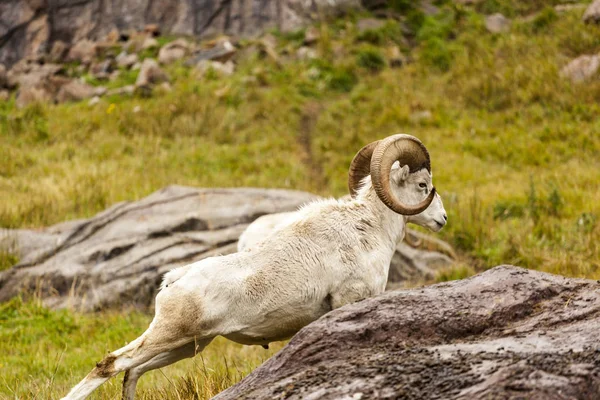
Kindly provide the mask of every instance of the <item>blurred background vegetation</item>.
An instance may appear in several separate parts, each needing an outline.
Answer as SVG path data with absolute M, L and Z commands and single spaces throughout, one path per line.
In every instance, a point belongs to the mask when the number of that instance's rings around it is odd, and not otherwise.
M 178 62 L 166 68 L 174 90 L 149 97 L 110 97 L 96 104 L 33 105 L 17 110 L 13 99 L 0 104 L 0 222 L 1 228 L 40 227 L 70 219 L 89 217 L 116 202 L 138 199 L 169 184 L 216 187 L 252 186 L 297 189 L 335 197 L 346 194 L 347 167 L 356 151 L 366 143 L 396 133 L 409 133 L 421 138 L 431 152 L 434 180 L 449 214 L 449 225 L 440 233 L 461 255 L 457 266 L 438 275 L 440 281 L 461 278 L 500 264 L 512 264 L 569 276 L 600 279 L 600 136 L 600 79 L 576 84 L 559 73 L 574 57 L 600 52 L 600 27 L 580 20 L 585 7 L 556 11 L 561 1 L 484 0 L 470 7 L 447 1 L 435 2 L 441 12 L 431 16 L 404 0 L 390 2 L 406 17 L 401 21 L 390 19 L 375 29 L 358 30 L 357 22 L 368 15 L 357 14 L 317 24 L 316 58 L 300 60 L 285 55 L 297 52 L 305 38 L 305 32 L 274 33 L 278 59 L 251 52 L 239 59 L 235 74 L 225 77 L 210 72 L 200 79 Z M 0 306 L 0 370 L 6 389 L 0 385 L 0 396 L 49 398 L 63 392 L 83 376 L 104 352 L 119 347 L 142 331 L 152 317 L 136 311 L 89 315 L 48 311 L 34 301 L 15 300 Z M 145 389 L 157 385 L 170 393 L 144 392 L 144 398 L 205 398 L 232 384 L 274 352 L 217 342 L 203 353 L 204 359 L 185 362 L 141 380 Z M 511 20 L 508 32 L 492 33 L 485 27 L 485 16 L 499 12 Z M 113 380 L 96 398 L 117 397 L 121 384 Z M 402 51 L 401 66 L 391 65 L 389 50 L 395 46 Z M 14 255 L 1 253 L 0 270 L 18 262 Z M 124 73 L 116 85 L 135 82 L 135 75 Z

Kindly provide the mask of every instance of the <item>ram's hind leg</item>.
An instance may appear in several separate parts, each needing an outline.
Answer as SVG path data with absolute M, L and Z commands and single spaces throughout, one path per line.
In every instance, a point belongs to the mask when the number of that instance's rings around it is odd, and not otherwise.
M 159 354 L 171 351 L 193 341 L 193 337 L 178 337 L 170 335 L 165 335 L 165 330 L 160 329 L 155 330 L 152 325 L 145 333 L 129 344 L 111 353 L 102 360 L 96 366 L 79 384 L 74 387 L 64 399 L 67 400 L 79 400 L 84 399 L 107 380 L 120 372 L 134 368 L 148 361 Z
M 183 359 L 193 357 L 204 349 L 212 340 L 212 338 L 197 340 L 186 344 L 176 349 L 159 354 L 150 360 L 138 366 L 126 371 L 123 382 L 123 400 L 132 400 L 135 398 L 136 386 L 139 379 L 143 374 L 151 370 L 164 367 Z

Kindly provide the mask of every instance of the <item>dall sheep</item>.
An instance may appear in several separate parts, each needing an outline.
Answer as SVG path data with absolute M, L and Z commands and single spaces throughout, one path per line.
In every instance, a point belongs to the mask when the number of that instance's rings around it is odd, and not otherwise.
M 202 260 L 167 273 L 155 303 L 155 316 L 149 327 L 141 336 L 105 357 L 65 398 L 72 400 L 85 398 L 108 379 L 124 370 L 123 398 L 133 400 L 138 378 L 146 372 L 195 355 L 219 335 L 246 345 L 267 345 L 271 342 L 287 339 L 303 327 L 333 309 L 384 292 L 391 259 L 399 239 L 404 235 L 407 219 L 425 211 L 436 198 L 440 207 L 422 217 L 419 223 L 437 232 L 446 224 L 447 216 L 433 186 L 429 154 L 424 145 L 414 136 L 399 134 L 370 144 L 362 148 L 353 159 L 349 173 L 349 187 L 354 199 L 344 202 L 331 199 L 312 202 L 302 208 L 292 222 L 278 229 L 277 233 L 241 252 Z M 401 168 L 390 168 L 397 159 Z
M 290 211 L 264 215 L 261 216 L 252 222 L 242 233 L 239 238 L 237 245 L 238 252 L 242 251 L 259 243 L 279 229 L 289 224 L 293 223 L 296 218 L 301 218 L 301 213 L 298 211 Z M 406 223 L 412 223 L 423 226 L 432 221 L 433 217 L 443 209 L 443 204 L 438 193 L 436 193 L 436 197 L 429 207 L 421 213 L 416 215 L 407 216 Z M 418 247 L 422 245 L 422 238 L 411 239 L 407 234 L 404 238 L 399 238 L 399 244 L 403 240 L 412 247 Z M 346 201 L 351 200 L 351 196 L 344 196 L 338 201 Z M 448 248 L 444 250 L 448 253 Z

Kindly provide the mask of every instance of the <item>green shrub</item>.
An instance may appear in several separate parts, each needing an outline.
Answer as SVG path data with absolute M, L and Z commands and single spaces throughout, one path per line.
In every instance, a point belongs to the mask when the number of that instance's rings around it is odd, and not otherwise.
M 434 67 L 444 72 L 449 70 L 452 64 L 453 55 L 448 46 L 447 42 L 440 38 L 434 38 L 429 39 L 423 43 L 420 52 L 420 60 L 429 66 Z
M 404 40 L 402 30 L 400 24 L 395 21 L 387 21 L 383 26 L 377 29 L 370 29 L 358 34 L 357 39 L 358 41 L 367 42 L 376 45 L 383 45 L 389 42 L 391 43 L 402 44 Z
M 452 64 L 453 56 L 450 46 L 449 38 L 454 35 L 454 29 L 456 24 L 454 12 L 449 12 L 433 17 L 426 17 L 416 36 L 421 45 L 420 50 L 420 57 L 423 62 L 444 72 L 449 70 Z
M 415 4 L 419 3 L 412 0 L 389 0 L 388 3 L 390 8 L 397 11 L 401 13 L 405 13 L 411 10 L 415 9 Z
M 382 70 L 386 64 L 385 58 L 377 48 L 369 47 L 365 47 L 357 52 L 356 58 L 358 66 L 362 67 L 374 72 Z
M 558 20 L 558 15 L 553 7 L 546 7 L 540 13 L 536 15 L 532 22 L 532 27 L 534 32 L 539 32 L 543 30 L 548 29 L 554 22 Z
M 350 92 L 355 85 L 359 81 L 356 75 L 352 69 L 348 67 L 338 67 L 329 74 L 327 78 L 327 84 L 330 89 L 342 92 Z

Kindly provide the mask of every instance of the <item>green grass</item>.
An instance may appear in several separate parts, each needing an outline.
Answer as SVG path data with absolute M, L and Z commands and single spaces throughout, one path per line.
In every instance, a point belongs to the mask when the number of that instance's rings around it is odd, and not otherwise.
M 103 356 L 136 338 L 149 324 L 152 316 L 135 310 L 105 312 L 100 315 L 91 314 L 83 315 L 65 311 L 50 311 L 34 300 L 25 301 L 17 298 L 0 305 L 0 398 L 39 399 L 50 399 L 65 395 L 69 389 L 85 376 Z M 209 398 L 238 381 L 282 347 L 283 343 L 274 343 L 268 351 L 258 346 L 242 346 L 217 337 L 197 358 L 184 361 L 158 371 L 149 372 L 139 382 L 138 393 L 142 399 L 176 399 L 187 394 L 189 398 Z M 122 374 L 101 387 L 91 398 L 96 399 L 120 399 Z
M 90 216 L 119 201 L 138 199 L 169 184 L 216 187 L 252 186 L 300 189 L 333 196 L 346 195 L 347 168 L 352 157 L 363 144 L 401 131 L 419 136 L 430 150 L 435 182 L 449 214 L 449 225 L 439 235 L 453 245 L 461 257 L 458 266 L 440 273 L 437 281 L 456 280 L 505 262 L 569 276 L 600 279 L 600 165 L 599 78 L 578 86 L 560 78 L 559 69 L 575 56 L 600 52 L 600 27 L 582 24 L 579 10 L 556 16 L 545 2 L 514 2 L 507 0 L 486 0 L 476 5 L 476 11 L 501 12 L 514 19 L 509 33 L 492 35 L 485 30 L 482 15 L 467 7 L 447 5 L 441 16 L 427 17 L 402 0 L 395 3 L 395 8 L 409 12 L 408 24 L 415 47 L 409 53 L 412 63 L 395 70 L 380 62 L 387 46 L 400 44 L 398 22 L 388 21 L 383 30 L 358 36 L 352 24 L 356 17 L 320 25 L 319 60 L 274 62 L 254 56 L 240 62 L 237 72 L 229 78 L 214 76 L 197 79 L 179 64 L 168 68 L 174 91 L 147 98 L 110 98 L 92 107 L 84 103 L 53 106 L 34 105 L 17 111 L 12 100 L 0 105 L 0 227 L 37 227 Z M 3 305 L 0 348 L 1 377 L 0 396 L 28 398 L 34 392 L 39 398 L 56 397 L 88 372 L 103 355 L 141 334 L 151 317 L 140 312 L 117 311 L 88 315 L 47 311 L 34 302 L 13 302 Z M 198 398 L 205 398 L 237 380 L 273 352 L 216 341 L 204 352 L 206 371 L 200 359 L 181 363 L 165 372 L 169 382 L 159 371 L 143 381 L 147 399 L 166 397 L 147 390 L 157 386 L 176 398 L 173 384 L 182 391 L 198 386 Z M 301 33 L 279 36 L 278 48 L 296 50 L 301 44 Z M 121 390 L 115 380 L 102 391 L 109 399 Z M 0 268 L 9 268 L 17 259 L 0 253 Z M 307 114 L 313 119 L 308 130 L 302 120 Z M 432 118 L 411 117 L 428 110 Z M 134 81 L 134 76 L 123 76 L 123 82 Z

